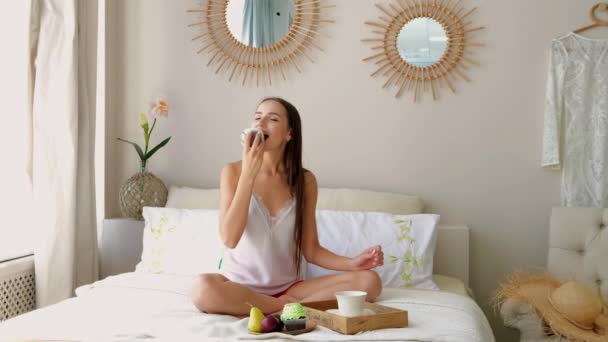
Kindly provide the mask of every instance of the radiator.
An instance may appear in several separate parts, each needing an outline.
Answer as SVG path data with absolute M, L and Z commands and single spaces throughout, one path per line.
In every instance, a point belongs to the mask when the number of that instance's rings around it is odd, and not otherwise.
M 0 263 L 0 321 L 13 317 L 32 310 L 35 308 L 35 290 L 34 261 L 33 256 L 29 256 Z

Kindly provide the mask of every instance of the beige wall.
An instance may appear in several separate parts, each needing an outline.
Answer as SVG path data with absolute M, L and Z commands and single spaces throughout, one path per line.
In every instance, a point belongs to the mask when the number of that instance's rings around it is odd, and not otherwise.
M 370 78 L 374 65 L 360 61 L 371 53 L 360 39 L 371 35 L 363 22 L 379 15 L 371 0 L 333 0 L 337 7 L 332 13 L 337 22 L 326 30 L 332 37 L 321 41 L 326 54 L 316 54 L 316 64 L 304 64 L 303 74 L 291 73 L 289 81 L 274 83 L 272 88 L 242 87 L 206 67 L 207 55 L 196 55 L 191 39 L 194 34 L 187 26 L 194 19 L 186 13 L 197 1 L 183 0 L 108 0 L 107 123 L 106 212 L 109 217 L 118 216 L 117 197 L 119 185 L 138 169 L 137 157 L 131 147 L 116 142 L 115 137 L 141 139 L 137 114 L 146 109 L 148 100 L 159 94 L 165 94 L 171 102 L 170 118 L 158 124 L 154 140 L 172 134 L 173 140 L 149 162 L 150 169 L 170 184 L 217 188 L 221 165 L 240 158 L 239 132 L 245 126 L 259 99 L 266 95 L 282 96 L 293 102 L 301 112 L 303 120 L 305 166 L 313 170 L 322 186 L 360 188 L 417 194 L 427 202 L 427 211 L 441 214 L 443 224 L 465 224 L 471 227 L 471 281 L 478 300 L 488 315 L 499 341 L 515 340 L 515 334 L 505 330 L 487 305 L 488 299 L 500 279 L 516 268 L 542 267 L 545 263 L 549 207 L 559 204 L 559 174 L 539 168 L 541 145 L 543 99 L 550 40 L 588 22 L 588 10 L 595 0 L 556 0 L 464 1 L 469 6 L 480 6 L 473 19 L 488 28 L 477 36 L 488 44 L 474 55 L 483 66 L 470 69 L 471 83 L 459 82 L 457 96 L 443 90 L 440 101 L 432 102 L 427 94 L 421 103 L 413 104 L 410 97 L 395 100 L 393 91 L 381 90 L 384 80 Z

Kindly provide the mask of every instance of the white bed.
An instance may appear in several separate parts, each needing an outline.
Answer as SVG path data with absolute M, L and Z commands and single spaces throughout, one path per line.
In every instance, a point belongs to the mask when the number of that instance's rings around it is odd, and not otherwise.
M 468 229 L 464 227 L 440 227 L 435 257 L 435 270 L 443 275 L 435 275 L 434 279 L 441 291 L 395 288 L 384 288 L 376 303 L 407 310 L 409 314 L 409 324 L 408 328 L 378 330 L 350 336 L 339 334 L 320 326 L 313 332 L 293 337 L 289 335 L 275 333 L 255 336 L 247 333 L 247 319 L 223 315 L 201 314 L 191 303 L 189 292 L 195 277 L 128 272 L 110 276 L 103 280 L 77 288 L 77 296 L 55 305 L 28 313 L 0 324 L 0 341 L 45 340 L 80 341 L 202 341 L 253 339 L 328 341 L 368 340 L 493 342 L 494 338 L 487 320 L 479 307 L 468 294 Z M 105 275 L 119 273 L 125 268 L 132 270 L 141 249 L 141 222 L 126 220 L 109 220 L 105 226 L 102 248 L 102 271 Z M 388 197 L 381 193 L 324 190 L 320 192 L 320 207 L 329 208 L 337 196 L 347 196 L 351 199 L 356 198 Z M 361 201 L 351 201 L 349 205 L 338 205 L 334 209 L 361 209 Z M 406 209 L 394 205 L 399 199 L 390 194 L 390 211 L 401 212 Z M 383 209 L 382 202 L 376 199 L 368 202 L 376 210 Z M 136 244 L 139 235 L 139 247 L 124 249 L 118 245 Z

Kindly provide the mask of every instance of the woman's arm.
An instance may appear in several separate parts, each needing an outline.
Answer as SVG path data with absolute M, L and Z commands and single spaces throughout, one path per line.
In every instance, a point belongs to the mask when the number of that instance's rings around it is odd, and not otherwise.
M 254 182 L 261 165 L 263 150 L 263 142 L 258 143 L 260 138 L 258 134 L 250 147 L 250 136 L 244 146 L 242 162 L 229 164 L 224 167 L 221 174 L 220 185 L 220 235 L 223 242 L 228 248 L 235 248 L 240 240 L 247 224 L 249 206 L 253 190 Z
M 320 245 L 318 238 L 315 213 L 316 208 L 318 188 L 315 176 L 309 171 L 305 173 L 305 187 L 304 201 L 302 251 L 307 262 L 314 264 L 327 269 L 342 271 L 352 271 L 369 269 L 383 264 L 383 254 L 380 246 L 375 246 L 367 249 L 360 255 L 354 258 L 339 256 L 329 251 Z
M 224 245 L 230 248 L 235 248 L 239 241 L 244 231 L 247 221 L 247 216 L 249 208 L 249 202 L 253 187 L 253 182 L 241 178 L 238 165 L 228 164 L 222 170 L 220 182 L 220 235 Z

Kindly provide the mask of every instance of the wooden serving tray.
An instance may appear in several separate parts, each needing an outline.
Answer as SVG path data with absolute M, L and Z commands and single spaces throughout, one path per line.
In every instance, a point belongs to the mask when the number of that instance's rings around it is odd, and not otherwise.
M 363 331 L 367 331 L 388 328 L 402 328 L 408 326 L 408 312 L 406 311 L 368 302 L 365 303 L 365 308 L 374 312 L 374 314 L 354 317 L 346 317 L 327 312 L 325 310 L 337 309 L 337 300 L 331 300 L 327 301 L 322 301 L 302 303 L 307 313 L 306 318 L 323 326 L 343 334 L 354 334 Z

